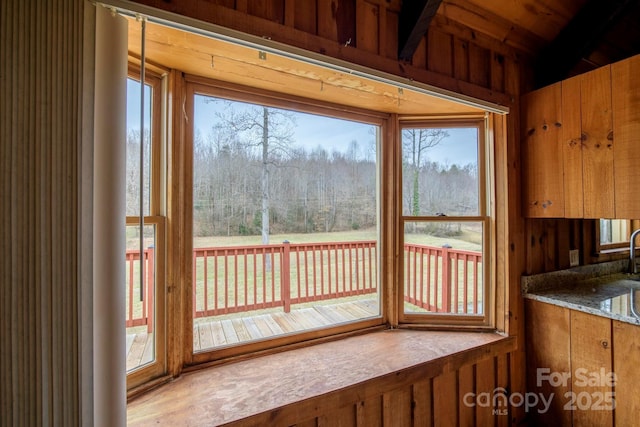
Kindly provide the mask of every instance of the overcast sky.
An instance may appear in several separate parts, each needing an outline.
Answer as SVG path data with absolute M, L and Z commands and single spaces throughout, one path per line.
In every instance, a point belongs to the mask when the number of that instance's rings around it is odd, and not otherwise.
M 373 145 L 375 138 L 374 126 L 356 122 L 301 113 L 294 113 L 296 125 L 294 132 L 295 145 L 302 147 L 309 151 L 321 146 L 330 153 L 334 150 L 344 152 L 348 150 L 352 141 L 357 141 L 362 154 Z M 447 130 L 450 135 L 438 145 L 429 149 L 427 156 L 429 160 L 448 165 L 455 164 L 463 166 L 477 161 L 477 132 L 475 128 L 455 128 Z M 203 96 L 196 96 L 195 105 L 195 126 L 205 136 L 210 130 L 218 103 L 205 103 Z M 127 129 L 138 129 L 140 118 L 139 107 L 140 91 L 138 83 L 128 79 L 128 92 Z M 145 107 L 145 122 L 148 127 L 150 114 L 149 101 Z M 149 99 L 149 92 L 148 85 L 144 97 Z

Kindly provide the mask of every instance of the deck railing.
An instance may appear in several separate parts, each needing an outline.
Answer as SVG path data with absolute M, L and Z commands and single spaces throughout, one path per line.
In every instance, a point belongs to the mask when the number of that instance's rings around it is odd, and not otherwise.
M 202 317 L 282 306 L 289 313 L 291 304 L 295 304 L 377 292 L 376 246 L 374 241 L 346 242 L 295 244 L 285 242 L 281 244 L 207 248 L 194 249 L 193 268 L 194 285 L 193 289 L 194 317 Z
M 375 241 L 355 241 L 351 242 L 310 243 L 293 244 L 286 241 L 281 244 L 223 247 L 197 248 L 193 250 L 193 317 L 197 318 L 283 306 L 284 312 L 289 312 L 292 304 L 311 302 L 373 293 L 377 293 L 377 250 Z M 482 256 L 480 252 L 412 244 L 405 244 L 404 301 L 431 312 L 466 314 L 482 313 Z M 153 247 L 143 251 L 146 264 L 145 282 L 140 289 L 138 274 L 140 256 L 138 251 L 127 251 L 127 327 L 146 325 L 150 333 L 153 329 L 153 300 L 154 256 Z
M 482 273 L 482 252 L 454 249 L 446 245 L 442 247 L 436 247 L 412 244 L 405 244 L 405 301 L 431 312 L 462 314 L 477 314 L 482 312 L 482 296 L 483 292 Z
M 126 327 L 145 326 L 146 324 L 148 333 L 153 332 L 154 293 L 155 261 L 155 252 L 153 246 L 144 250 L 144 255 L 145 265 L 143 283 L 140 285 L 140 251 L 136 250 L 129 250 L 125 252 L 126 268 L 126 276 L 125 285 L 127 290 L 126 299 Z

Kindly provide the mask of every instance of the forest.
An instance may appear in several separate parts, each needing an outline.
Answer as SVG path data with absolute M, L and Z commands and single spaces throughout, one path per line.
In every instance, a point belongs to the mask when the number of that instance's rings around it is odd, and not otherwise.
M 213 107 L 202 126 L 195 128 L 193 140 L 193 199 L 194 237 L 209 236 L 263 235 L 263 242 L 268 242 L 268 234 L 330 232 L 375 228 L 377 223 L 378 165 L 380 161 L 376 153 L 377 126 L 355 123 L 368 129 L 363 140 L 332 141 L 330 137 L 315 146 L 297 139 L 296 128 L 314 119 L 320 120 L 325 128 L 332 127 L 331 118 L 307 115 L 285 110 L 206 97 L 202 99 Z M 439 144 L 454 144 L 446 129 L 404 129 L 402 137 L 403 169 L 403 214 L 412 216 L 473 215 L 478 213 L 478 186 L 477 163 L 461 164 L 431 160 L 430 151 Z M 139 185 L 132 177 L 138 176 L 140 142 L 139 133 L 130 129 L 127 140 L 127 195 L 128 215 L 137 214 L 131 206 L 139 206 Z M 150 143 L 146 134 L 145 145 Z M 147 176 L 145 187 L 149 185 Z

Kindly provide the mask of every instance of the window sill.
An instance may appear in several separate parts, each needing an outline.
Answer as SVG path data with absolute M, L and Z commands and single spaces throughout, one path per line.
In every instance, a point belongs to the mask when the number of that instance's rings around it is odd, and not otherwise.
M 477 360 L 515 350 L 515 339 L 494 333 L 426 331 L 395 329 L 375 332 L 191 372 L 132 401 L 127 408 L 128 426 L 157 425 L 219 425 L 250 418 L 250 424 L 270 423 L 277 414 L 279 424 L 294 424 L 300 408 L 293 404 L 303 401 L 314 410 L 303 415 L 310 417 L 333 410 L 338 402 L 344 404 L 361 400 L 373 392 L 381 393 L 420 379 L 434 377 L 444 372 L 449 372 Z

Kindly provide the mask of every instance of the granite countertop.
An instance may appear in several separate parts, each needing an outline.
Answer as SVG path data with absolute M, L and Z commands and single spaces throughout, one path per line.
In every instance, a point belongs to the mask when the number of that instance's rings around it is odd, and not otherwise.
M 640 275 L 631 275 L 625 272 L 629 261 L 623 260 L 606 263 L 586 266 L 548 273 L 522 277 L 521 284 L 524 297 L 576 310 L 633 324 L 640 325 Z

